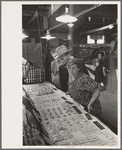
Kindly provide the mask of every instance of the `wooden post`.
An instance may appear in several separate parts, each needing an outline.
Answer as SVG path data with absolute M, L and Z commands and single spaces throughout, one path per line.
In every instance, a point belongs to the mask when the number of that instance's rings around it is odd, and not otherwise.
M 72 48 L 73 46 L 73 27 L 69 27 L 69 47 Z M 69 6 L 69 10 L 70 12 L 68 13 L 72 14 L 73 12 L 73 6 L 71 5 Z

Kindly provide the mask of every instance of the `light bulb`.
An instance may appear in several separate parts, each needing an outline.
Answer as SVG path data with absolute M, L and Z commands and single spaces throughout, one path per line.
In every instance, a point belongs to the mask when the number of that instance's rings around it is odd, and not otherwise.
M 70 27 L 73 27 L 75 25 L 72 23 L 66 24 Z

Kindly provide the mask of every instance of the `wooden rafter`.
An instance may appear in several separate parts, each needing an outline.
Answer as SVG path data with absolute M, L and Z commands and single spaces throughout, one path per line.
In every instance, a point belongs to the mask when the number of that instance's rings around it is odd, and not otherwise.
M 50 16 L 51 15 L 61 7 L 63 5 L 53 5 L 50 7 L 52 7 L 48 12 L 48 19 Z
M 100 28 L 94 29 L 84 32 L 80 32 L 79 35 L 88 34 L 89 33 L 98 32 L 99 31 L 108 29 L 110 25 L 114 25 L 113 26 L 117 24 L 118 23 L 114 23 Z

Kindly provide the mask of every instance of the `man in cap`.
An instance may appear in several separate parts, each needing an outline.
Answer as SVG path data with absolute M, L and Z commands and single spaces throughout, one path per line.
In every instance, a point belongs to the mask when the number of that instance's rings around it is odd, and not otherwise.
M 59 46 L 57 49 L 56 47 L 56 52 L 58 56 L 57 59 L 60 61 L 61 65 L 59 67 L 59 77 L 61 89 L 63 92 L 67 92 L 68 90 L 68 80 L 69 76 L 68 71 L 66 67 L 66 63 L 68 59 L 69 54 L 73 51 L 72 50 L 68 50 L 66 46 L 64 45 Z
M 62 64 L 61 66 L 60 64 L 59 71 L 59 75 L 61 90 L 65 92 L 69 91 L 68 90 L 68 83 L 69 83 L 73 80 L 71 76 L 72 75 L 69 75 L 66 65 L 67 62 L 70 57 L 74 58 L 78 58 L 79 57 L 75 54 L 74 54 L 73 50 L 69 50 L 65 47 L 67 46 L 62 45 L 60 46 L 56 49 L 57 56 L 58 55 L 57 59 L 59 59 L 59 60 Z M 88 75 L 89 75 L 89 74 L 85 65 L 82 59 L 80 58 L 83 64 L 83 72 Z
M 55 53 L 55 49 L 54 48 L 51 52 L 53 59 L 54 59 L 51 63 L 51 81 L 57 88 L 61 89 L 59 78 L 59 66 L 58 59 L 55 59 L 58 57 L 56 51 Z

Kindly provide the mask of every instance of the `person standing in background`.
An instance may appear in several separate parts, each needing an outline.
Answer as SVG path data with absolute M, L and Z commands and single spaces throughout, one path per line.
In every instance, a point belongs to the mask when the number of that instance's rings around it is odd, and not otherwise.
M 113 93 L 117 93 L 117 69 L 118 71 L 117 62 L 117 50 L 118 52 L 117 43 L 117 39 L 112 41 L 111 40 L 111 44 L 108 56 L 109 66 L 110 72 L 108 76 L 107 77 L 106 88 L 109 92 Z
M 99 89 L 102 82 L 103 84 L 105 73 L 105 66 L 103 62 L 102 58 L 104 54 L 102 52 L 98 52 L 98 56 L 97 54 L 98 58 L 96 58 L 94 62 L 92 63 L 94 63 L 95 73 L 95 81 L 98 83 Z

